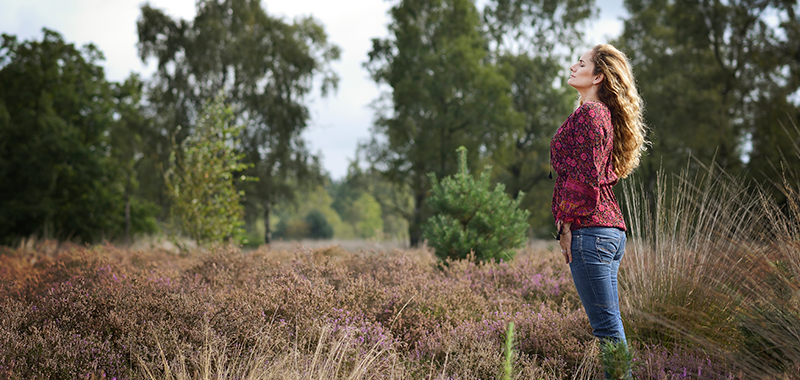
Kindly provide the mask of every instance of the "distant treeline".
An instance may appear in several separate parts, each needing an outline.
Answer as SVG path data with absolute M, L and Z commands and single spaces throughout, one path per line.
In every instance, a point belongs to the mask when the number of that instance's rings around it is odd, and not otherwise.
M 546 236 L 551 232 L 549 142 L 552 134 L 575 106 L 576 94 L 566 83 L 568 64 L 589 47 L 583 34 L 598 10 L 593 0 L 489 0 L 481 11 L 472 0 L 403 0 L 394 2 L 386 36 L 375 39 L 363 66 L 375 81 L 389 90 L 374 102 L 375 122 L 371 139 L 361 142 L 346 178 L 332 182 L 300 136 L 310 120 L 307 98 L 317 89 L 324 96 L 337 89 L 339 79 L 331 65 L 341 54 L 318 21 L 310 17 L 289 21 L 268 14 L 259 0 L 199 0 L 194 20 L 175 19 L 145 4 L 137 21 L 139 58 L 158 61 L 156 73 L 146 82 L 134 74 L 122 83 L 109 82 L 99 64 L 104 56 L 94 45 L 77 48 L 56 32 L 45 28 L 42 40 L 22 41 L 4 33 L 0 56 L 0 244 L 13 244 L 28 236 L 76 241 L 123 240 L 173 226 L 165 173 L 177 148 L 193 134 L 207 102 L 219 95 L 232 112 L 231 122 L 242 127 L 238 136 L 226 137 L 243 164 L 234 171 L 235 184 L 243 194 L 245 234 L 236 238 L 258 243 L 275 237 L 401 238 L 419 244 L 421 226 L 431 213 L 425 202 L 430 192 L 429 172 L 441 178 L 457 172 L 456 147 L 467 147 L 473 174 L 487 169 L 512 198 L 523 192 L 522 206 L 530 211 L 531 235 Z M 669 174 L 715 161 L 730 173 L 763 182 L 800 169 L 800 159 L 790 154 L 800 141 L 793 121 L 800 119 L 800 28 L 797 2 L 784 0 L 711 2 L 695 0 L 624 1 L 629 14 L 620 37 L 610 42 L 629 55 L 646 108 L 652 144 L 634 178 L 653 190 L 660 169 Z

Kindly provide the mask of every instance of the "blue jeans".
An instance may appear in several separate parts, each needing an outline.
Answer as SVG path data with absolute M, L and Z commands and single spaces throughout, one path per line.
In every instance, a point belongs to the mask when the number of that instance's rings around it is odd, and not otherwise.
M 610 339 L 615 342 L 626 342 L 624 330 L 620 314 L 617 284 L 617 276 L 621 260 L 624 253 L 626 238 L 625 232 L 617 228 L 603 227 L 587 227 L 572 231 L 572 240 L 571 244 L 572 258 L 570 265 L 573 280 L 593 330 L 593 334 L 603 342 Z

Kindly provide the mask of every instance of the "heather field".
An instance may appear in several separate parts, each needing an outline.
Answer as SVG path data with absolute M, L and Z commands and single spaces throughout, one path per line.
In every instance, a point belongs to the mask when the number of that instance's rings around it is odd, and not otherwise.
M 312 248 L 277 246 L 248 251 L 225 247 L 178 252 L 155 248 L 119 248 L 113 245 L 73 246 L 42 241 L 0 250 L 0 379 L 36 379 L 118 378 L 124 379 L 602 379 L 599 351 L 563 260 L 547 243 L 522 250 L 513 261 L 477 264 L 469 261 L 440 262 L 426 249 L 343 249 L 339 244 Z M 620 277 L 622 311 L 634 353 L 635 379 L 800 379 L 800 293 L 798 286 L 800 258 L 797 194 L 784 186 L 788 201 L 780 207 L 770 198 L 722 175 L 710 174 L 696 182 L 678 182 L 655 201 L 638 196 L 635 187 L 626 188 L 631 234 Z M 507 333 L 512 322 L 516 328 L 512 337 Z
M 516 324 L 514 378 L 560 379 L 591 378 L 598 368 L 595 344 L 566 267 L 550 251 L 525 251 L 513 262 L 477 265 L 463 261 L 441 265 L 425 250 L 351 253 L 336 247 L 289 251 L 259 250 L 245 253 L 227 248 L 181 255 L 160 251 L 128 251 L 109 246 L 69 247 L 56 257 L 43 256 L 36 248 L 7 251 L 2 255 L 2 330 L 0 334 L 0 375 L 4 378 L 75 378 L 93 376 L 114 378 L 239 378 L 322 379 L 345 378 L 404 379 L 500 379 L 505 335 L 509 321 Z M 733 368 L 699 350 L 640 346 L 641 376 L 656 378 L 681 378 L 707 374 L 727 379 Z

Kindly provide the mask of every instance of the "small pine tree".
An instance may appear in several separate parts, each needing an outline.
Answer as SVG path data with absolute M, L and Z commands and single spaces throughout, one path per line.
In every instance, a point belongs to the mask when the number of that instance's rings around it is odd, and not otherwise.
M 428 173 L 433 185 L 428 202 L 436 214 L 423 225 L 423 234 L 439 259 L 465 259 L 473 252 L 476 260 L 483 261 L 513 258 L 517 249 L 523 245 L 526 239 L 529 212 L 519 207 L 523 194 L 519 194 L 515 201 L 505 194 L 505 186 L 500 182 L 490 191 L 489 166 L 477 180 L 470 175 L 467 169 L 466 155 L 467 151 L 463 146 L 457 150 L 459 154 L 459 172 L 439 182 L 434 173 Z
M 608 339 L 601 341 L 601 361 L 607 378 L 612 379 L 627 380 L 632 379 L 632 373 L 636 364 L 633 359 L 634 355 L 633 351 L 627 346 L 626 342 Z
M 171 213 L 180 230 L 187 234 L 199 244 L 217 243 L 232 237 L 240 230 L 243 223 L 243 208 L 240 203 L 243 193 L 236 190 L 234 182 L 234 173 L 244 170 L 247 166 L 239 162 L 243 156 L 234 150 L 235 140 L 243 127 L 233 125 L 233 111 L 223 103 L 222 97 L 218 97 L 207 103 L 200 115 L 193 132 L 170 156 L 170 165 L 164 176 L 168 195 L 172 203 Z

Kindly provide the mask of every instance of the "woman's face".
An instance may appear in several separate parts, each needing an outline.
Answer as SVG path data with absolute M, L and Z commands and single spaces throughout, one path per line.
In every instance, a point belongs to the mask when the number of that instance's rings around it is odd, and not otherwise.
M 591 88 L 598 76 L 593 74 L 594 72 L 594 65 L 592 61 L 593 51 L 589 50 L 582 55 L 577 63 L 573 64 L 570 68 L 570 77 L 567 83 L 578 90 Z

